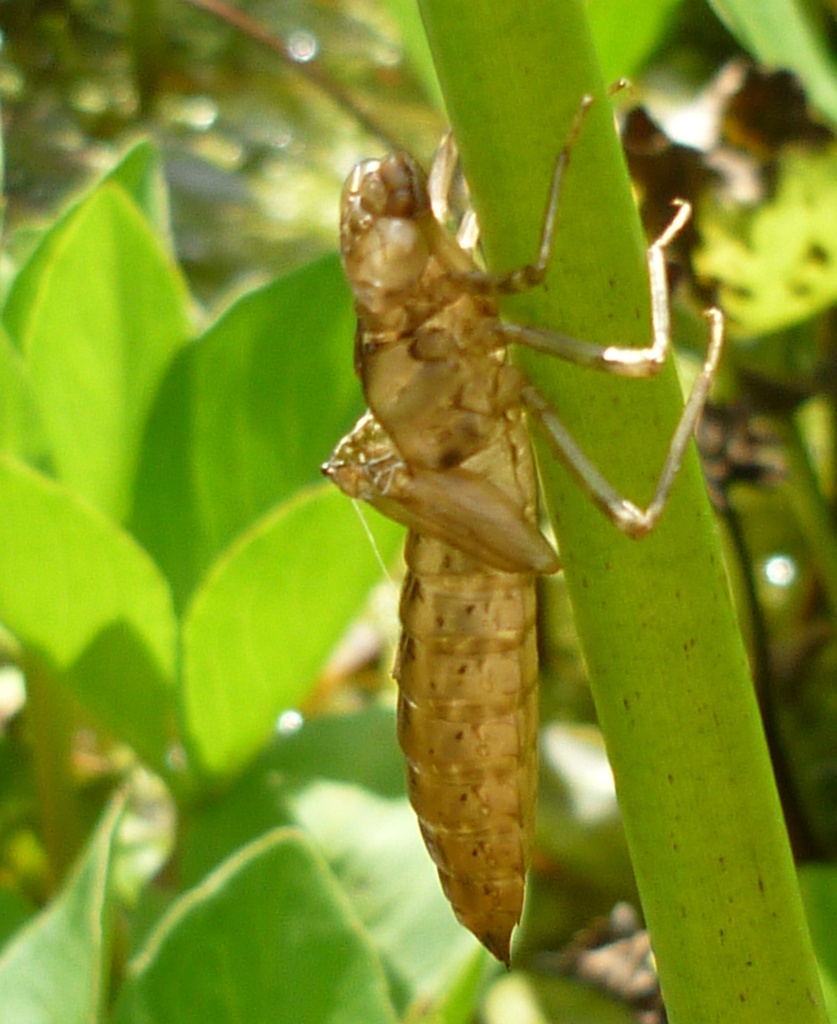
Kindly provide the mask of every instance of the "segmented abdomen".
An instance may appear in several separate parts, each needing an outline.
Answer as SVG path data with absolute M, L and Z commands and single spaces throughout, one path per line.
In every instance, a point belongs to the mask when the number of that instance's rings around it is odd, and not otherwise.
M 520 919 L 535 816 L 537 773 L 537 665 L 534 575 L 495 571 L 441 541 L 411 532 L 404 552 L 408 568 L 401 599 L 402 634 L 395 674 L 399 684 L 399 740 L 406 758 L 409 796 L 444 890 L 459 920 L 496 956 L 509 964 L 511 932 Z

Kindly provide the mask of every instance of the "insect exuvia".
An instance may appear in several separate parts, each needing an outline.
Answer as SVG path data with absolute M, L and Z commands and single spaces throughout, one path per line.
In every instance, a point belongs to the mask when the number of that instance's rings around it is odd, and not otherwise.
M 342 257 L 359 316 L 354 359 L 369 409 L 322 469 L 349 496 L 364 500 L 409 527 L 400 611 L 403 629 L 394 673 L 399 685 L 398 734 L 407 764 L 408 792 L 426 844 L 456 916 L 496 957 L 509 964 L 511 933 L 521 917 L 534 823 L 537 776 L 537 659 L 535 629 L 535 578 L 558 569 L 558 558 L 537 528 L 535 472 L 525 422 L 526 413 L 544 428 L 558 457 L 565 461 L 593 499 L 622 531 L 637 537 L 649 531 L 660 516 L 709 389 L 722 349 L 723 324 L 719 311 L 710 310 L 710 350 L 677 426 L 651 504 L 643 510 L 618 494 L 575 443 L 543 396 L 506 355 L 509 344 L 524 344 L 579 364 L 637 378 L 655 373 L 665 360 L 671 341 L 663 248 L 690 215 L 682 203 L 666 233 L 648 249 L 653 341 L 646 348 L 605 347 L 500 319 L 497 296 L 538 285 L 551 257 L 561 178 L 590 100 L 585 98 L 555 165 L 536 262 L 511 273 L 495 275 L 479 269 L 470 250 L 476 235 L 472 219 L 464 223 L 457 240 L 442 226 L 457 159 L 449 136 L 439 149 L 429 181 L 410 155 L 397 153 L 355 166 L 342 192 L 340 237 Z

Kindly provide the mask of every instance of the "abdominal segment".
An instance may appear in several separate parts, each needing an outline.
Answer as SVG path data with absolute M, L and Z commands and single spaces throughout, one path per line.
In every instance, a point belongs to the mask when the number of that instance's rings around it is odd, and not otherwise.
M 537 781 L 537 667 L 534 578 L 531 574 L 494 571 L 441 541 L 411 532 L 406 551 L 408 570 L 401 598 L 402 635 L 395 672 L 399 685 L 399 740 L 407 761 L 408 792 L 428 849 L 438 869 L 442 886 L 459 920 L 496 956 L 508 964 L 511 934 L 522 913 L 525 877 L 531 849 Z

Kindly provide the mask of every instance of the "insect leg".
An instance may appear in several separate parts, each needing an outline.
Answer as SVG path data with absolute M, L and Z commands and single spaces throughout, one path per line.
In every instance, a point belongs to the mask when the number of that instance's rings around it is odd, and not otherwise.
M 434 217 L 443 226 L 455 217 L 450 203 L 459 171 L 459 151 L 452 131 L 448 130 L 440 143 L 433 160 L 428 179 L 428 192 Z M 457 244 L 464 250 L 473 255 L 477 248 L 480 232 L 478 220 L 472 207 L 468 205 L 460 220 L 456 233 Z
M 677 211 L 665 231 L 647 250 L 647 261 L 651 297 L 652 345 L 639 348 L 616 346 L 602 346 L 548 330 L 501 322 L 496 329 L 507 343 L 517 343 L 580 365 L 627 377 L 648 377 L 657 373 L 666 360 L 671 342 L 670 314 L 664 250 L 685 224 L 691 214 L 691 206 L 685 201 L 676 201 Z
M 459 164 L 459 151 L 450 128 L 443 137 L 435 153 L 428 177 L 428 192 L 434 217 L 443 226 L 451 218 L 450 199 Z
M 526 409 L 542 424 L 556 453 L 575 475 L 593 500 L 620 530 L 633 537 L 642 537 L 654 527 L 663 511 L 716 372 L 723 344 L 723 319 L 719 310 L 711 309 L 705 313 L 710 322 L 710 341 L 704 366 L 695 382 L 674 433 L 651 502 L 644 510 L 618 493 L 580 448 L 543 395 L 531 383 L 524 386 L 521 397 Z
M 497 274 L 476 270 L 456 275 L 456 280 L 461 281 L 464 287 L 473 292 L 495 294 L 511 294 L 527 290 L 538 285 L 543 281 L 551 259 L 553 250 L 557 212 L 564 172 L 587 113 L 594 100 L 592 96 L 586 94 L 582 99 L 554 166 L 542 226 L 537 258 L 534 263 L 530 263 L 511 271 Z
M 458 245 L 472 256 L 476 252 L 480 237 L 480 232 L 479 221 L 473 208 L 469 206 L 465 212 L 456 233 L 456 240 Z
M 494 293 L 512 294 L 530 289 L 543 281 L 552 258 L 557 212 L 564 173 L 587 114 L 594 101 L 593 95 L 585 94 L 582 98 L 554 166 L 542 226 L 538 254 L 535 262 L 509 272 L 498 274 L 483 273 L 478 275 L 482 280 L 480 287 L 487 287 Z M 628 79 L 622 78 L 607 89 L 609 97 L 628 85 Z

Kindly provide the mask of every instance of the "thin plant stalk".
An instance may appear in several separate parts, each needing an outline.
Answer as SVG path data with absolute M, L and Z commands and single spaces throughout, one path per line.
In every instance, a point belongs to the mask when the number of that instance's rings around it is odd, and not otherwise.
M 825 1012 L 789 847 L 718 540 L 695 455 L 690 451 L 665 514 L 653 534 L 640 542 L 623 537 L 540 442 L 540 469 L 561 552 L 600 722 L 614 771 L 626 832 L 670 1019 L 675 1024 L 823 1024 Z M 557 249 L 545 286 L 508 303 L 506 313 L 521 322 L 545 324 L 599 343 L 646 344 L 650 334 L 645 248 L 581 0 L 532 0 L 524 5 L 498 0 L 421 0 L 421 8 L 450 117 L 481 222 L 490 268 L 506 270 L 534 259 L 551 167 L 584 93 L 597 98 L 570 159 L 560 207 Z M 590 456 L 615 485 L 639 505 L 649 499 L 683 401 L 673 365 L 651 381 L 618 380 L 525 352 L 520 358 Z

